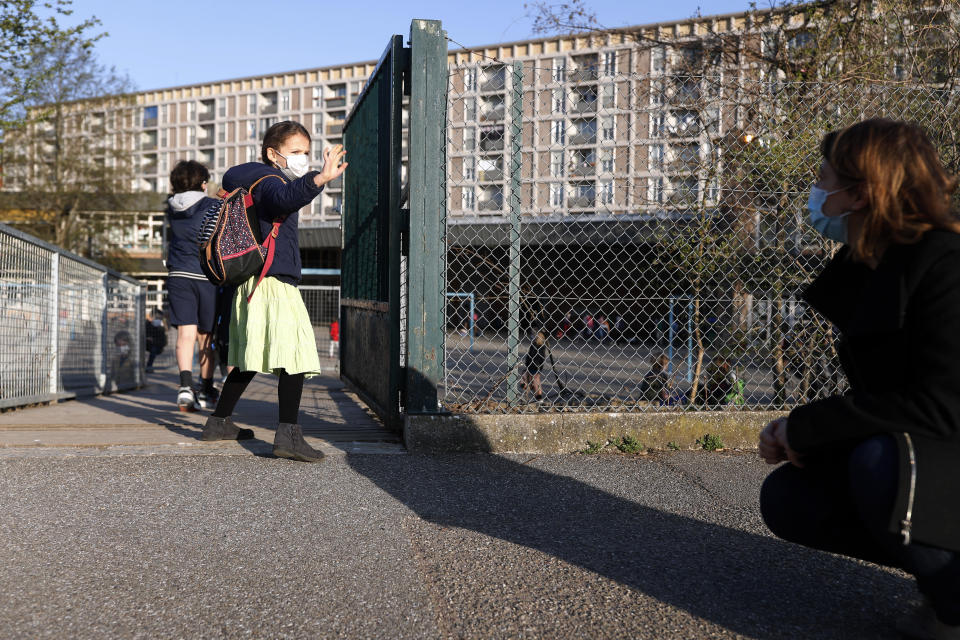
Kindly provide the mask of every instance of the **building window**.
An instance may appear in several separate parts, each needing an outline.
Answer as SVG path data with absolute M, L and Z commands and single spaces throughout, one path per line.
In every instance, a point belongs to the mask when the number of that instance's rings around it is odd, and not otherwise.
M 165 104 L 160 106 L 160 124 L 168 124 L 169 120 L 169 114 L 168 105 Z
M 552 113 L 566 113 L 566 95 L 564 89 L 554 89 L 552 92 Z
M 652 47 L 650 51 L 651 61 L 651 72 L 664 72 L 666 68 L 666 48 L 663 46 Z
M 651 136 L 658 137 L 665 135 L 665 115 L 662 113 L 656 113 L 651 119 Z
M 564 191 L 562 183 L 550 183 L 550 204 L 554 207 L 562 207 L 564 203 Z
M 161 129 L 160 134 L 159 148 L 164 148 L 168 147 L 168 129 Z
M 322 87 L 312 87 L 312 108 L 317 109 L 322 108 Z
M 247 123 L 247 135 L 248 139 L 256 139 L 257 137 L 256 120 L 249 120 Z
M 226 103 L 226 98 L 218 98 L 216 102 L 217 108 L 217 114 L 219 118 L 225 118 L 227 114 Z
M 252 146 L 247 146 L 247 162 L 254 162 L 258 160 L 258 147 L 250 145 Z
M 187 120 L 191 122 L 196 121 L 197 117 L 197 105 L 195 101 L 187 102 Z
M 565 82 L 566 76 L 566 58 L 552 58 L 552 82 Z
M 321 141 L 312 141 L 312 157 L 314 161 L 323 161 L 323 145 Z
M 605 141 L 610 141 L 614 140 L 615 129 L 614 124 L 615 120 L 614 117 L 605 117 L 601 119 L 601 139 Z
M 323 209 L 322 202 L 322 198 L 316 198 L 313 202 L 311 207 L 312 211 L 312 214 L 318 216 L 322 215 Z
M 464 151 L 474 151 L 476 147 L 476 127 L 468 127 L 464 129 L 464 140 L 463 147 Z
M 464 69 L 464 91 L 475 91 L 477 86 L 477 69 L 473 67 Z
M 650 145 L 649 152 L 649 169 L 658 169 L 662 168 L 664 160 L 664 145 L 660 144 Z
M 257 94 L 248 94 L 248 114 L 255 114 L 258 112 L 257 107 L 257 98 L 258 98 Z
M 664 198 L 664 178 L 656 178 L 651 180 L 651 201 L 657 204 L 663 204 Z
M 601 86 L 601 106 L 606 109 L 610 109 L 615 108 L 616 100 L 616 85 L 611 83 Z
M 161 174 L 166 174 L 168 170 L 168 155 L 165 153 L 160 153 L 158 160 L 158 172 Z
M 614 186 L 612 181 L 602 181 L 600 184 L 600 195 L 601 203 L 607 205 L 612 205 L 614 202 Z
M 187 146 L 194 146 L 196 143 L 196 126 L 188 126 L 187 129 Z
M 463 160 L 463 179 L 467 181 L 475 181 L 475 157 L 465 157 Z
M 218 143 L 224 143 L 226 140 L 226 129 L 227 125 L 224 123 L 219 124 L 215 126 L 217 133 L 217 139 Z
M 272 117 L 265 118 L 260 118 L 260 134 L 262 137 L 271 126 L 277 122 L 277 119 Z
M 291 93 L 289 89 L 281 91 L 280 102 L 280 109 L 285 112 L 291 110 Z
M 323 136 L 323 113 L 314 113 L 313 116 L 313 136 Z
M 565 121 L 560 120 L 552 121 L 551 130 L 552 128 L 552 133 L 551 137 L 553 144 L 565 144 L 566 136 L 565 137 L 566 129 Z
M 551 177 L 564 177 L 564 151 L 553 151 L 551 154 Z
M 464 101 L 464 121 L 472 121 L 476 120 L 476 98 L 466 98 Z
M 473 210 L 475 207 L 475 193 L 473 187 L 463 187 L 462 190 L 462 209 L 467 210 Z
M 601 151 L 600 160 L 601 172 L 606 173 L 612 173 L 614 170 L 614 155 L 612 150 L 606 149 Z
M 225 167 L 226 163 L 226 152 L 223 148 L 217 150 L 217 159 L 216 166 L 221 169 Z
M 608 52 L 605 52 L 603 58 L 603 69 L 604 75 L 611 76 L 616 75 L 617 59 L 617 53 L 612 51 Z

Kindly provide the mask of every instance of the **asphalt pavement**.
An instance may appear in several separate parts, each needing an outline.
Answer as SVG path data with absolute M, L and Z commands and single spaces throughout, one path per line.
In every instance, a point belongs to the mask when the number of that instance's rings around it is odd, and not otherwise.
M 893 621 L 915 601 L 913 580 L 901 573 L 777 541 L 765 530 L 757 508 L 758 490 L 769 468 L 752 452 L 685 451 L 635 456 L 617 454 L 549 456 L 413 455 L 396 446 L 365 454 L 343 447 L 318 465 L 271 458 L 268 446 L 201 448 L 145 443 L 104 447 L 0 447 L 0 638 L 894 638 Z

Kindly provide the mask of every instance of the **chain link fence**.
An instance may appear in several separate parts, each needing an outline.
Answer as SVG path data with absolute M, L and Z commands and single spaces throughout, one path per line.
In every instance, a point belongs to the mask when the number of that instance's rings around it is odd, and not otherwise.
M 959 92 L 909 86 L 771 82 L 734 75 L 616 74 L 600 67 L 596 54 L 571 68 L 491 61 L 450 68 L 447 134 L 446 370 L 441 395 L 445 406 L 456 412 L 573 411 L 672 411 L 694 408 L 780 409 L 845 389 L 833 346 L 834 330 L 801 302 L 801 291 L 839 246 L 822 239 L 805 223 L 807 196 L 820 164 L 819 141 L 827 131 L 875 116 L 915 121 L 929 131 L 949 168 L 956 171 L 960 127 Z
M 299 288 L 313 326 L 321 368 L 327 373 L 339 371 L 339 336 L 340 286 L 326 286 L 300 285 Z M 154 358 L 149 367 L 148 372 L 161 372 L 176 371 L 177 364 L 175 351 L 176 347 L 177 332 L 174 327 L 165 328 L 167 338 L 166 345 Z M 164 288 L 149 293 L 148 316 L 158 310 L 160 319 L 164 317 L 169 310 L 167 292 Z M 194 365 L 198 363 L 195 346 Z M 216 362 L 220 365 L 220 357 L 217 353 Z
M 144 303 L 142 285 L 137 281 L 80 258 L 5 225 L 0 225 L 0 408 L 20 406 L 70 397 L 138 387 L 143 384 Z

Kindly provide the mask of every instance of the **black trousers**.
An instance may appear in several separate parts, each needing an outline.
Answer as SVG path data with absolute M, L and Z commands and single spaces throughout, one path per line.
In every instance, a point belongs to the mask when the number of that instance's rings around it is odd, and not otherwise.
M 940 620 L 948 625 L 960 625 L 960 553 L 916 543 L 904 546 L 900 536 L 888 529 L 896 496 L 899 478 L 898 449 L 893 437 L 884 435 L 870 438 L 849 449 L 814 458 L 802 469 L 785 463 L 771 473 L 763 484 L 760 499 L 761 514 L 770 530 L 780 538 L 806 546 L 902 569 L 914 575 L 919 589 L 931 602 Z

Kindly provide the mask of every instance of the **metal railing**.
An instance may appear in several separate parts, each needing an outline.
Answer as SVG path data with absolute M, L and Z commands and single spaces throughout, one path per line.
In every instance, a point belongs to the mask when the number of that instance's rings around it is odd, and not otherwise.
M 0 407 L 11 407 L 137 387 L 143 384 L 144 302 L 142 283 L 0 223 Z
M 445 371 L 439 395 L 444 406 L 455 412 L 596 411 L 671 411 L 725 407 L 780 410 L 846 388 L 836 357 L 832 326 L 801 303 L 801 292 L 838 247 L 806 225 L 806 199 L 820 162 L 818 145 L 825 132 L 879 115 L 918 122 L 928 130 L 949 168 L 956 173 L 960 152 L 960 91 L 899 85 L 791 83 L 748 80 L 734 74 L 714 77 L 622 74 L 599 79 L 600 96 L 611 97 L 592 119 L 554 109 L 555 74 L 528 61 L 512 65 L 503 92 L 506 114 L 501 149 L 491 158 L 505 168 L 503 198 L 481 198 L 484 186 L 461 170 L 465 157 L 475 156 L 458 130 L 478 127 L 463 106 L 476 96 L 464 79 L 478 64 L 450 68 L 447 128 L 446 293 L 445 340 Z M 583 158 L 604 158 L 613 174 L 577 164 Z M 542 362 L 532 345 L 539 331 L 547 341 Z M 568 73 L 567 91 L 585 75 Z M 536 401 L 538 372 L 544 398 Z

